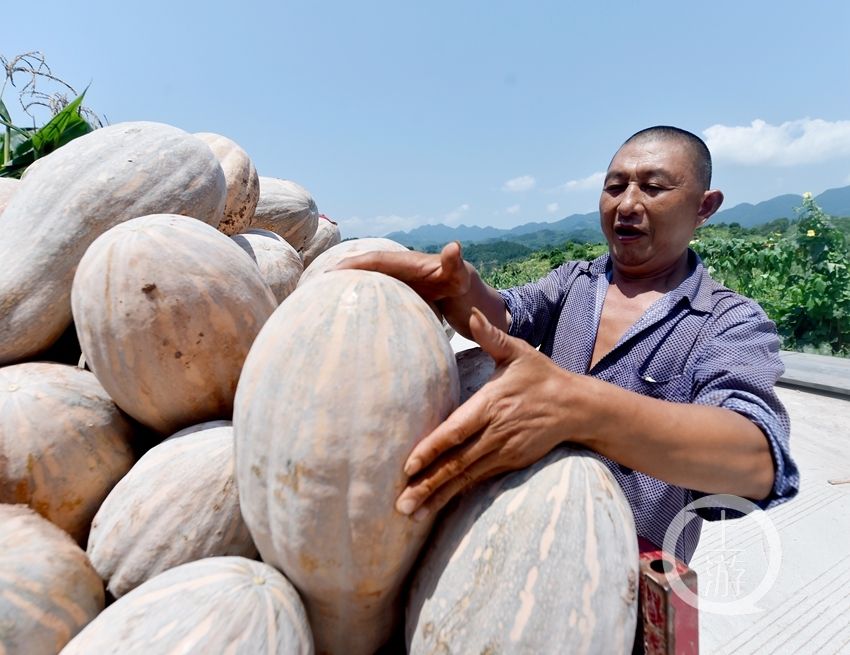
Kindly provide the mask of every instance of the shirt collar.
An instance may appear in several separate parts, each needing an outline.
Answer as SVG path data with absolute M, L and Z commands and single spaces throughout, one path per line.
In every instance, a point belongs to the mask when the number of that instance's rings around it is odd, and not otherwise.
M 672 307 L 681 300 L 686 299 L 690 306 L 695 310 L 703 312 L 711 312 L 715 304 L 714 293 L 722 287 L 711 279 L 699 256 L 696 252 L 689 248 L 688 253 L 689 273 L 679 286 L 670 292 L 669 297 Z M 596 259 L 582 264 L 584 272 L 595 278 L 601 275 L 610 275 L 611 265 L 609 253 L 605 253 Z

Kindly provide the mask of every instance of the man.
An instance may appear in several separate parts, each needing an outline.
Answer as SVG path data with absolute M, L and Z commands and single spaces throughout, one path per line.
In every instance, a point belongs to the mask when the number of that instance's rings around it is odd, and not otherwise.
M 530 465 L 565 440 L 601 453 L 631 503 L 639 535 L 661 546 L 669 524 L 684 506 L 702 495 L 720 493 L 746 497 L 765 509 L 795 496 L 800 478 L 789 452 L 789 420 L 772 387 L 783 370 L 775 327 L 757 304 L 715 283 L 688 246 L 695 230 L 721 207 L 723 193 L 710 187 L 711 159 L 703 140 L 682 129 L 660 126 L 640 131 L 625 142 L 609 165 L 599 203 L 601 224 L 610 252 L 592 262 L 568 262 L 537 282 L 500 292 L 484 284 L 472 266 L 462 260 L 459 244 L 448 244 L 438 256 L 415 253 L 372 253 L 348 260 L 342 267 L 374 269 L 404 280 L 424 297 L 436 301 L 450 324 L 493 356 L 498 367 L 491 381 L 416 446 L 406 463 L 405 473 L 412 478 L 397 502 L 397 510 L 418 519 L 438 510 L 457 492 L 490 476 Z M 701 520 L 687 522 L 676 548 L 676 555 L 688 562 L 698 542 Z M 703 517 L 716 518 L 711 510 L 698 510 Z

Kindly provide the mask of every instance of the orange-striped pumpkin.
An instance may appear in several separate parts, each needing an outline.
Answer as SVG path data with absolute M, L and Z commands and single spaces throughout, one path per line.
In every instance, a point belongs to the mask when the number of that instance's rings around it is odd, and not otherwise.
M 94 242 L 82 259 L 74 279 L 72 305 L 80 343 L 89 366 L 119 407 L 141 422 L 164 435 L 205 420 L 230 417 L 235 390 L 242 364 L 254 337 L 278 303 L 254 264 L 233 240 L 198 220 L 177 215 L 151 215 L 130 220 L 109 230 Z
M 372 653 L 388 639 L 398 617 L 400 587 L 430 528 L 430 521 L 415 522 L 395 511 L 394 502 L 407 480 L 401 467 L 415 444 L 445 419 L 457 404 L 458 382 L 454 357 L 440 324 L 426 304 L 407 285 L 385 275 L 364 271 L 335 271 L 297 289 L 279 307 L 261 331 L 248 356 L 237 391 L 234 414 L 238 487 L 243 514 L 263 559 L 285 572 L 303 595 L 320 653 Z
M 132 427 L 92 373 L 75 367 L 56 363 L 30 362 L 0 368 L 0 503 L 25 503 L 84 545 L 95 512 L 114 485 L 132 466 L 134 458 L 131 448 Z
M 7 655 L 54 655 L 104 608 L 104 592 L 102 582 L 81 549 L 66 533 L 25 506 L 0 504 L 0 653 Z
M 637 537 L 629 504 L 608 468 L 592 453 L 561 446 L 530 467 L 481 484 L 462 497 L 440 517 L 432 542 L 418 565 L 408 602 L 406 631 L 408 652 L 414 655 L 437 653 L 631 653 L 636 624 L 638 577 Z
M 149 450 L 111 492 L 95 515 L 86 553 L 112 595 L 119 598 L 151 577 L 174 566 L 208 557 L 234 555 L 252 558 L 258 554 L 241 515 L 234 476 L 232 426 L 205 427 L 165 441 Z
M 112 604 L 71 641 L 63 651 L 63 655 L 149 655 L 153 653 L 221 654 L 246 655 L 260 654 L 313 655 L 313 643 L 303 606 L 295 590 L 285 577 L 268 565 L 239 557 L 213 557 L 177 566 L 152 578 Z
M 70 294 L 74 272 L 88 246 L 110 227 L 139 216 L 158 212 L 184 214 L 218 226 L 226 196 L 226 185 L 221 167 L 209 148 L 192 135 L 167 125 L 142 121 L 110 125 L 74 140 L 45 157 L 20 184 L 3 214 L 0 263 L 0 365 L 17 362 L 43 351 L 57 339 L 71 322 Z
M 345 258 L 373 251 L 405 252 L 409 251 L 406 247 L 390 239 L 369 237 L 345 241 L 331 247 L 319 255 L 306 267 L 298 283 L 300 286 L 335 268 Z

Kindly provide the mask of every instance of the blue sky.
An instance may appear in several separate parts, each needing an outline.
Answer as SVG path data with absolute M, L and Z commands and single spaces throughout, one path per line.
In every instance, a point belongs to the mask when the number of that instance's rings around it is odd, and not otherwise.
M 42 50 L 53 72 L 80 89 L 91 83 L 85 103 L 112 123 L 131 120 L 163 121 L 191 132 L 213 131 L 235 140 L 251 155 L 261 175 L 293 179 L 311 191 L 321 211 L 339 222 L 345 236 L 379 235 L 428 223 L 511 226 L 530 221 L 546 221 L 597 209 L 601 173 L 620 143 L 634 131 L 653 124 L 674 124 L 706 137 L 715 158 L 714 185 L 727 193 L 725 206 L 763 200 L 782 193 L 818 192 L 850 182 L 850 3 L 839 0 L 809 2 L 747 0 L 580 3 L 472 1 L 254 2 L 208 3 L 153 0 L 123 3 L 88 0 L 71 16 L 66 4 L 50 0 L 26 5 L 27 20 L 16 20 L 0 41 L 0 53 L 8 58 L 29 50 Z M 7 86 L 2 99 L 21 123 L 15 90 Z

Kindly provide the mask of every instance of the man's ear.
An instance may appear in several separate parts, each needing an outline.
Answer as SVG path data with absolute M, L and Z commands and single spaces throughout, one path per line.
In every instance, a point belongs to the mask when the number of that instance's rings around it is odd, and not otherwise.
M 719 190 L 713 189 L 705 191 L 701 203 L 698 213 L 698 227 L 704 224 L 720 207 L 724 199 L 723 193 Z

